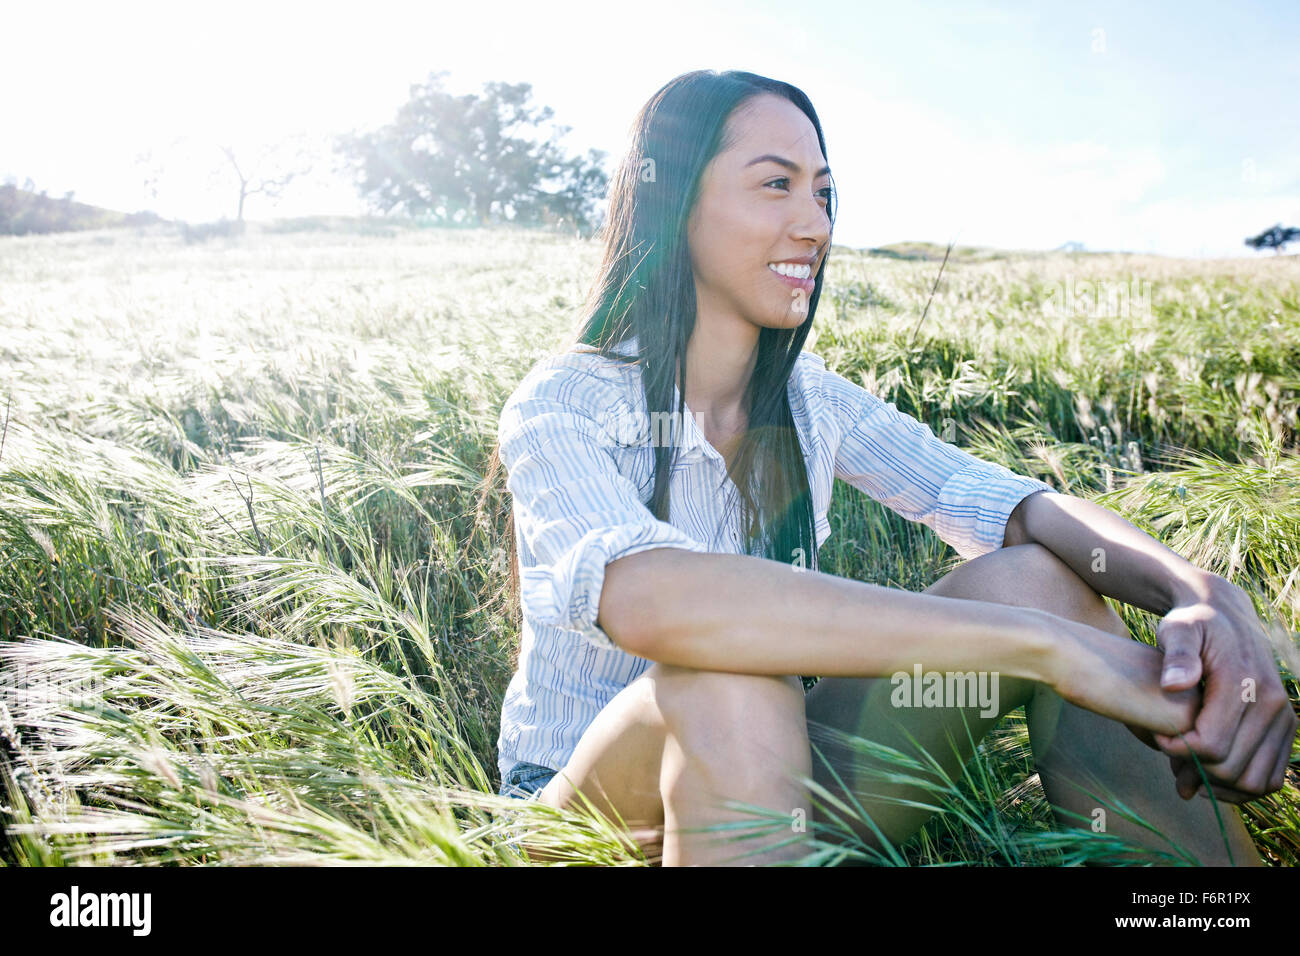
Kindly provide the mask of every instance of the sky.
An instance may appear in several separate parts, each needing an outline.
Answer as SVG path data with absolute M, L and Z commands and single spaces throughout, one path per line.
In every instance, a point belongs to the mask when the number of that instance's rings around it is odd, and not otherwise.
M 1279 222 L 1300 227 L 1300 2 L 1005 3 L 831 0 L 805 5 L 757 0 L 658 0 L 648 4 L 499 2 L 219 3 L 0 2 L 0 179 L 124 211 L 147 209 L 193 222 L 235 215 L 238 187 L 218 148 L 230 144 L 245 164 L 295 139 L 321 151 L 312 175 L 297 179 L 277 202 L 251 196 L 246 218 L 365 212 L 354 190 L 336 174 L 324 145 L 338 132 L 371 130 L 391 122 L 413 85 L 442 70 L 453 93 L 477 93 L 485 82 L 531 83 L 534 101 L 572 129 L 561 142 L 571 154 L 602 148 L 611 172 L 639 107 L 670 78 L 693 69 L 742 69 L 786 80 L 806 92 L 821 118 L 840 202 L 834 241 L 859 248 L 910 240 L 1046 250 L 1072 240 L 1091 250 L 1122 250 L 1184 256 L 1255 256 L 1242 240 Z

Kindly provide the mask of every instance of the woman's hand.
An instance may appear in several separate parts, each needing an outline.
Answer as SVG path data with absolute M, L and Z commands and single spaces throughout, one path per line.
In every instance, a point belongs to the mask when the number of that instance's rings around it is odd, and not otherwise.
M 1053 637 L 1055 648 L 1051 668 L 1053 689 L 1065 699 L 1077 705 L 1125 724 L 1133 733 L 1150 746 L 1156 747 L 1155 734 L 1176 735 L 1192 729 L 1201 704 L 1201 694 L 1198 686 L 1172 691 L 1160 687 L 1164 656 L 1158 648 L 1046 612 L 1034 610 L 1041 624 Z
M 1298 722 L 1275 665 L 1272 650 L 1248 594 L 1218 577 L 1202 595 L 1175 606 L 1162 620 L 1155 636 L 1163 651 L 1166 689 L 1194 688 L 1204 678 L 1205 705 L 1198 710 L 1194 727 L 1178 738 L 1162 731 L 1154 740 L 1161 750 L 1169 755 L 1180 795 L 1189 800 L 1208 783 L 1218 798 L 1237 804 L 1262 797 L 1283 787 Z M 1192 754 L 1202 767 L 1197 770 Z

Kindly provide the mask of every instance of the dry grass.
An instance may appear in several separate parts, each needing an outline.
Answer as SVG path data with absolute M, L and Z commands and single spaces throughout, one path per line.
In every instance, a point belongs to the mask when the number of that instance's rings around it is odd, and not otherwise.
M 10 400 L 0 453 L 0 731 L 10 863 L 346 863 L 498 865 L 557 862 L 645 865 L 639 846 L 602 820 L 494 796 L 496 722 L 518 632 L 500 601 L 502 522 L 477 524 L 472 511 L 502 401 L 527 368 L 566 338 L 598 259 L 594 245 L 544 233 L 416 230 L 338 224 L 327 230 L 249 235 L 192 247 L 162 230 L 0 239 L 0 407 Z M 1293 701 L 1300 556 L 1296 414 L 1300 382 L 1300 303 L 1294 256 L 1199 263 L 1145 256 L 954 256 L 913 341 L 938 263 L 836 251 L 811 346 L 837 368 L 977 454 L 1113 507 L 1194 561 L 1250 588 L 1273 625 Z M 1055 832 L 1029 762 L 1023 716 L 1011 714 L 983 744 L 964 778 L 937 788 L 938 815 L 919 838 L 875 863 L 1105 862 L 1122 849 L 1083 831 Z M 931 534 L 838 485 L 822 565 L 834 573 L 919 590 L 952 565 L 953 553 Z M 1265 856 L 1289 866 L 1300 856 L 1295 774 L 1284 792 L 1248 805 L 1247 819 Z M 1046 298 L 1067 283 L 1133 283 L 1151 288 L 1126 314 L 1050 314 Z M 823 833 L 808 863 L 871 858 Z M 1130 613 L 1135 633 L 1150 639 L 1150 615 Z

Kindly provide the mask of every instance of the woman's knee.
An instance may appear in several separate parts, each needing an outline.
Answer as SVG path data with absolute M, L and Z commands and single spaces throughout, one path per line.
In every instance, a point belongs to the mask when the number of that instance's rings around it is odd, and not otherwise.
M 776 749 L 792 749 L 787 740 L 806 746 L 806 720 L 802 684 L 797 676 L 774 676 L 700 670 L 656 663 L 647 673 L 666 728 L 685 750 L 705 748 L 720 753 L 740 753 L 748 743 L 765 742 Z
M 738 716 L 760 717 L 771 709 L 802 710 L 803 696 L 801 680 L 795 676 L 776 676 L 693 669 L 655 662 L 646 674 L 654 688 L 656 698 L 666 710 L 665 717 L 678 713 L 705 710 L 722 715 L 732 713 Z M 761 709 L 757 712 L 748 709 L 756 706 Z
M 1123 622 L 1094 587 L 1048 548 L 1035 541 L 1001 548 L 975 558 L 961 565 L 925 589 L 925 593 L 1034 608 L 1117 633 L 1125 632 Z

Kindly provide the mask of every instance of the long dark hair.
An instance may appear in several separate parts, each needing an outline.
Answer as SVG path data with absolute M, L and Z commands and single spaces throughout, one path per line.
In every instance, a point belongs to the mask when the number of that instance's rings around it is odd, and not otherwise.
M 695 325 L 697 305 L 686 228 L 707 164 L 729 145 L 727 120 L 740 105 L 760 94 L 776 94 L 795 104 L 813 124 L 824 157 L 826 145 L 819 119 L 807 95 L 792 85 L 748 72 L 699 70 L 676 77 L 654 94 L 636 117 L 629 147 L 611 182 L 608 213 L 598 235 L 603 244 L 603 261 L 584 308 L 584 317 L 572 349 L 595 352 L 627 362 L 626 342 L 635 336 L 637 348 L 630 361 L 641 366 L 647 410 L 653 422 L 658 412 L 672 422 L 684 421 L 687 344 Z M 804 457 L 786 391 L 790 374 L 811 328 L 822 289 L 826 256 L 808 302 L 806 320 L 793 329 L 760 329 L 757 360 L 746 391 L 747 427 L 729 473 L 739 493 L 746 553 L 817 568 L 815 518 Z M 668 520 L 670 476 L 678 442 L 655 444 L 654 485 L 647 507 L 659 520 Z M 517 564 L 511 514 L 507 530 L 510 565 L 510 599 L 517 609 Z M 485 492 L 495 485 L 500 469 L 499 454 L 494 449 Z M 678 380 L 682 383 L 677 409 L 671 408 Z M 826 213 L 834 226 L 834 191 Z

